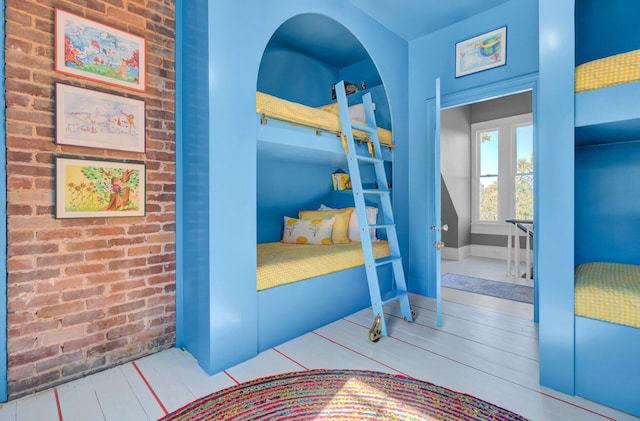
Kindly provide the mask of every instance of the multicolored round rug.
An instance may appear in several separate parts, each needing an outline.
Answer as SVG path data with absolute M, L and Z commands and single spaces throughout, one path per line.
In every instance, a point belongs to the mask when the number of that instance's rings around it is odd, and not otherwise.
M 461 394 L 433 384 L 402 376 L 370 371 L 346 370 L 313 370 L 304 372 L 294 372 L 258 379 L 230 387 L 201 398 L 166 416 L 160 420 L 347 420 L 526 420 L 521 416 L 469 395 Z

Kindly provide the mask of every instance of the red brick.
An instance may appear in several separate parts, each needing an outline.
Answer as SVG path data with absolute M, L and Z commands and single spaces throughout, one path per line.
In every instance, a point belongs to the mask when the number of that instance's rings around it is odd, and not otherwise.
M 175 340 L 175 79 L 175 2 L 150 0 L 59 0 L 54 4 L 49 1 L 5 0 L 5 62 L 7 201 L 8 386 L 10 399 L 51 387 L 61 383 L 171 346 Z M 54 6 L 143 37 L 147 43 L 147 92 L 135 94 L 147 104 L 147 154 L 111 150 L 107 151 L 55 143 L 55 82 L 77 84 L 79 79 L 56 73 L 53 66 Z M 143 217 L 55 219 L 54 154 L 140 160 L 146 163 L 148 179 L 147 215 Z M 83 79 L 80 85 L 92 89 L 102 88 L 102 84 Z M 117 95 L 129 95 L 122 88 L 110 87 L 106 90 Z
M 40 318 L 60 317 L 70 313 L 75 313 L 85 309 L 83 302 L 79 301 L 74 302 L 69 302 L 51 306 L 40 308 L 35 314 Z

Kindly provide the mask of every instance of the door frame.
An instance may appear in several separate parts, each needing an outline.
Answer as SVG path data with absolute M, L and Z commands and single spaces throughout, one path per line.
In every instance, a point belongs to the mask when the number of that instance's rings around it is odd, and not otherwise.
M 443 110 L 448 109 L 528 91 L 532 91 L 532 107 L 534 134 L 534 156 L 537 156 L 538 145 L 537 126 L 538 113 L 537 109 L 538 99 L 538 72 L 531 74 L 453 93 L 440 95 L 438 108 L 438 97 L 427 99 L 427 109 L 429 110 L 427 118 L 429 127 L 427 142 L 429 146 L 426 159 L 434 167 L 440 168 L 440 146 L 439 131 L 435 129 L 440 117 L 433 114 L 435 112 L 439 113 Z M 427 232 L 427 261 L 435 263 L 428 267 L 427 279 L 430 286 L 427 290 L 434 291 L 434 296 L 440 297 L 439 261 L 440 257 L 439 251 L 429 245 L 436 244 L 438 231 Z M 435 205 L 427 210 L 428 226 L 439 226 L 441 199 L 438 194 L 441 190 L 434 185 L 428 189 L 430 196 L 427 201 Z M 539 186 L 538 179 L 539 170 L 538 165 L 538 160 L 534 159 L 534 226 L 536 226 L 538 211 L 537 190 Z M 538 282 L 534 282 L 534 322 L 538 323 L 539 317 L 538 290 Z M 533 273 L 537 273 L 537 239 L 534 235 L 533 248 L 534 254 Z

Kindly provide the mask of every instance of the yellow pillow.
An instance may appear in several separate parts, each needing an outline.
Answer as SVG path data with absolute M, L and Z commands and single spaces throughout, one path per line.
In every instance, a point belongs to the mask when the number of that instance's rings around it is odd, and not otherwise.
M 284 226 L 282 240 L 283 243 L 303 244 L 330 245 L 332 229 L 335 218 L 324 219 L 306 220 L 291 218 L 284 216 Z
M 346 244 L 351 242 L 348 235 L 350 218 L 354 208 L 348 208 L 329 210 L 300 210 L 298 216 L 300 219 L 307 220 L 323 219 L 335 217 L 332 234 L 332 242 L 336 244 Z

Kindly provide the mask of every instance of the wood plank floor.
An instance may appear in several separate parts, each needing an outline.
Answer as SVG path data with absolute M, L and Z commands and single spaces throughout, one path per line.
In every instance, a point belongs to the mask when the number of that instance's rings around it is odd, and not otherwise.
M 167 350 L 31 396 L 0 405 L 0 420 L 155 420 L 197 398 L 226 387 L 256 378 L 286 372 L 322 368 L 344 368 L 374 370 L 407 375 L 479 397 L 516 412 L 532 420 L 639 420 L 634 417 L 577 397 L 572 397 L 538 386 L 538 327 L 528 320 L 477 307 L 448 301 L 443 302 L 443 327 L 435 328 L 434 300 L 413 294 L 410 301 L 417 314 L 415 323 L 407 323 L 402 318 L 397 304 L 389 304 L 385 308 L 390 336 L 382 338 L 378 343 L 370 343 L 367 333 L 372 319 L 371 310 L 366 309 L 262 353 L 250 360 L 212 376 L 207 375 L 188 352 L 178 349 Z

